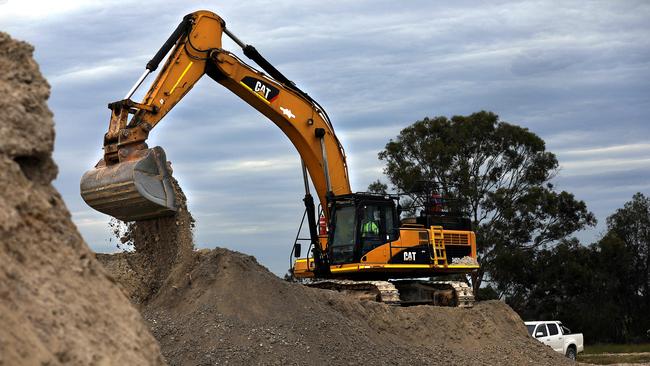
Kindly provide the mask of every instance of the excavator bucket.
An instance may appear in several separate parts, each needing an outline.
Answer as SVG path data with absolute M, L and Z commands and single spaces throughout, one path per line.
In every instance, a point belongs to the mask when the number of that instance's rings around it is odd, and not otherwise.
M 135 152 L 130 158 L 122 162 L 107 166 L 102 158 L 95 168 L 85 173 L 80 181 L 81 196 L 88 205 L 101 212 L 124 221 L 135 221 L 149 219 L 173 214 L 177 210 L 174 190 L 171 180 L 171 173 L 168 168 L 164 150 L 160 146 Z

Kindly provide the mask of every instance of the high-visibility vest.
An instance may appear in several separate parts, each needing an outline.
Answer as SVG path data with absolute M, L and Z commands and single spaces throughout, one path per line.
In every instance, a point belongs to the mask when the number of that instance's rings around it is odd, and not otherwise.
M 379 229 L 377 225 L 374 221 L 368 221 L 362 225 L 362 235 L 365 234 L 373 234 L 378 235 L 379 233 Z

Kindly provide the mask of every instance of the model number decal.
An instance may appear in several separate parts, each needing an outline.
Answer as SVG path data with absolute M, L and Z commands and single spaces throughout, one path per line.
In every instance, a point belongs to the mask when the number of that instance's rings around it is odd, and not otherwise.
M 252 92 L 257 96 L 264 101 L 269 104 L 275 100 L 279 94 L 279 89 L 267 82 L 250 76 L 245 76 L 239 83 L 248 89 L 248 90 Z

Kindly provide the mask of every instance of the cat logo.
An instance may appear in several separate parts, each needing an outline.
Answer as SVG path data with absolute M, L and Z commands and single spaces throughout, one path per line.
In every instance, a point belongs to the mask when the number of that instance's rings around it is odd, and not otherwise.
M 268 104 L 269 104 L 275 100 L 279 94 L 279 90 L 268 82 L 248 76 L 245 76 L 239 83 L 263 101 Z
M 268 100 L 269 99 L 269 95 L 271 91 L 271 88 L 270 88 L 265 85 L 260 81 L 257 81 L 255 84 L 254 91 L 263 96 L 264 98 Z
M 403 257 L 404 261 L 412 261 L 410 262 L 416 261 L 416 252 L 412 251 L 406 251 L 404 252 L 403 253 Z

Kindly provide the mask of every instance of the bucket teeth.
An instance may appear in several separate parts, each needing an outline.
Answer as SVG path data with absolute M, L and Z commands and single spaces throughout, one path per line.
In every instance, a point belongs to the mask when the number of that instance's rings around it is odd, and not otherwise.
M 138 151 L 132 158 L 117 164 L 107 166 L 100 161 L 97 167 L 86 172 L 83 176 L 80 184 L 81 196 L 87 204 L 98 211 L 124 221 L 135 221 L 149 219 L 173 214 L 177 209 L 171 174 L 168 169 L 165 152 L 160 146 L 155 148 Z

